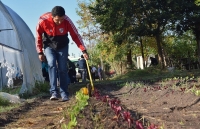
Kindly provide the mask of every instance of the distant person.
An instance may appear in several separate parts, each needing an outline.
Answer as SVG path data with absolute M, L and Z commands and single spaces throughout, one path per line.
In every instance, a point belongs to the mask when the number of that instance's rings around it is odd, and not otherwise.
M 75 83 L 76 81 L 76 68 L 75 64 L 71 61 L 69 59 L 68 64 L 68 69 L 69 69 L 68 73 L 70 80 L 71 83 Z
M 156 58 L 150 57 L 151 62 L 150 66 L 154 66 L 158 65 L 158 62 Z
M 89 67 L 90 75 L 91 73 L 91 77 L 92 79 L 92 75 L 91 71 L 92 67 L 90 66 L 87 67 L 86 68 L 87 73 L 86 77 L 89 81 L 90 79 L 89 72 L 88 71 L 88 67 Z M 87 65 L 86 64 L 86 66 L 87 66 Z
M 81 55 L 81 57 L 78 63 L 79 69 L 80 75 L 81 73 L 82 82 L 86 82 L 87 70 L 86 61 L 83 55 Z
M 42 73 L 44 78 L 46 82 L 50 82 L 49 78 L 48 69 L 48 64 L 46 60 L 46 58 L 43 62 L 42 60 Z
M 36 49 L 40 60 L 44 62 L 44 54 L 42 50 L 44 47 L 44 51 L 47 59 L 48 65 L 48 70 L 51 88 L 50 89 L 50 93 L 51 95 L 50 100 L 58 100 L 59 93 L 59 91 L 62 98 L 62 101 L 66 101 L 69 100 L 68 85 L 69 85 L 68 78 L 68 70 L 67 66 L 68 52 L 68 46 L 69 42 L 68 33 L 69 33 L 72 39 L 83 53 L 83 57 L 88 60 L 88 55 L 86 51 L 86 49 L 80 35 L 79 35 L 77 30 L 70 18 L 66 15 L 65 16 L 65 11 L 63 7 L 59 6 L 55 6 L 50 13 L 49 11 L 41 16 L 40 16 L 38 24 L 36 30 Z M 57 87 L 57 77 L 60 85 L 59 90 Z
M 99 80 L 102 80 L 102 69 L 100 65 L 98 65 L 98 69 L 97 70 L 99 78 Z
M 93 81 L 95 81 L 95 77 L 97 72 L 97 68 L 93 65 L 92 64 L 91 70 L 91 74 Z

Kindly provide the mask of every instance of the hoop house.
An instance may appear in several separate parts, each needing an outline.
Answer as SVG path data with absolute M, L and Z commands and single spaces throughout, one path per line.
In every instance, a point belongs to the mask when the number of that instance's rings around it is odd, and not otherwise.
M 29 28 L 26 24 L 20 17 L 17 13 L 15 13 L 12 9 L 5 5 L 0 1 L 0 55 L 0 90 L 4 87 L 15 87 L 14 83 L 16 79 L 21 79 L 22 83 L 20 93 L 28 92 L 32 92 L 32 88 L 35 86 L 35 82 L 38 81 L 42 81 L 44 80 L 42 74 L 41 67 L 41 63 L 38 58 L 38 55 L 35 48 L 35 40 L 33 35 Z

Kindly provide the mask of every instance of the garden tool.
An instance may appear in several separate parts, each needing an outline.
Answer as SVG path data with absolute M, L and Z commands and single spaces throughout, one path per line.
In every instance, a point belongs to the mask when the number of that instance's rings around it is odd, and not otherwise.
M 91 98 L 91 95 L 92 97 L 91 92 L 95 90 L 94 89 L 93 81 L 91 75 L 90 68 L 89 67 L 88 60 L 86 58 L 86 63 L 88 71 L 90 82 L 90 84 L 87 84 L 88 93 Z

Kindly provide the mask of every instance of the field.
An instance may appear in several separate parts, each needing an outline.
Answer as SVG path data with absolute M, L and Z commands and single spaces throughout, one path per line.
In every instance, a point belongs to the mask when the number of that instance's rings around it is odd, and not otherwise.
M 66 102 L 56 101 L 49 101 L 49 94 L 31 99 L 18 108 L 12 109 L 11 111 L 0 113 L 0 127 L 5 129 L 16 128 L 38 129 L 42 128 L 55 129 L 66 128 L 71 121 L 76 121 L 76 125 L 73 129 L 130 129 L 184 129 L 199 129 L 200 125 L 200 85 L 199 72 L 195 71 L 184 71 L 184 72 L 164 74 L 152 76 L 148 76 L 144 73 L 140 76 L 136 76 L 132 73 L 127 74 L 128 78 L 122 78 L 126 75 L 120 77 L 114 81 L 110 80 L 106 81 L 97 81 L 94 83 L 95 89 L 93 92 L 93 96 L 88 99 L 88 105 L 78 113 L 75 120 L 70 115 L 72 112 L 73 105 L 77 105 L 76 94 L 80 89 L 87 85 L 81 83 L 70 85 L 69 90 L 71 94 L 70 96 L 70 100 Z

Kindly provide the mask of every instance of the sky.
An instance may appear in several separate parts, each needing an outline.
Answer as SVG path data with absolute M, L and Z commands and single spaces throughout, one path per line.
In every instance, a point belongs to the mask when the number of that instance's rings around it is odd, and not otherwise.
M 19 15 L 24 21 L 28 26 L 32 32 L 35 37 L 36 33 L 36 27 L 39 17 L 43 14 L 47 12 L 50 12 L 53 7 L 56 6 L 62 6 L 65 10 L 66 15 L 68 15 L 77 28 L 78 30 L 78 25 L 76 22 L 81 19 L 79 18 L 81 17 L 76 14 L 76 9 L 78 9 L 78 7 L 77 0 L 0 0 L 1 2 L 9 7 Z M 69 34 L 70 43 L 69 46 L 69 53 L 71 57 L 72 53 L 75 54 L 75 57 L 79 57 L 82 53 L 80 49 L 77 47 L 75 43 L 73 45 L 72 42 L 73 42 L 70 36 Z

